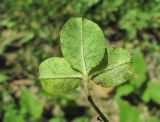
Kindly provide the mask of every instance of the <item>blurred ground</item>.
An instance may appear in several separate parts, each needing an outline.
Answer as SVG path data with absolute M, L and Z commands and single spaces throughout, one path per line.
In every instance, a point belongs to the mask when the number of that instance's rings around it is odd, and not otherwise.
M 106 39 L 106 47 L 122 47 L 128 50 L 133 54 L 133 58 L 135 65 L 135 74 L 131 80 L 118 87 L 106 89 L 99 86 L 93 85 L 92 91 L 93 97 L 97 104 L 105 113 L 109 117 L 112 122 L 160 122 L 160 48 L 160 0 L 127 0 L 129 1 L 121 0 L 68 0 L 13 0 L 1 0 L 0 3 L 0 121 L 5 122 L 72 122 L 85 122 L 96 121 L 97 115 L 90 107 L 84 95 L 78 92 L 61 96 L 54 96 L 50 95 L 43 90 L 38 79 L 38 67 L 41 61 L 53 56 L 62 56 L 59 41 L 59 33 L 64 23 L 71 17 L 84 17 L 90 19 L 98 24 L 104 32 Z

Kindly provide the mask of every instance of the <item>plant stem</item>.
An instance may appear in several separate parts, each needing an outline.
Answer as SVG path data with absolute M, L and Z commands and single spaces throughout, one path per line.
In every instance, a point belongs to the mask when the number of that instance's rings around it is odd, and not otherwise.
M 96 105 L 93 100 L 91 96 L 92 95 L 88 95 L 87 97 L 89 102 L 90 102 L 91 105 L 94 109 L 99 115 L 99 117 L 97 119 L 100 117 L 102 121 L 103 119 L 103 122 L 109 122 L 109 121 L 105 116 Z
M 82 87 L 84 90 L 85 96 L 86 94 L 87 98 L 91 105 L 94 109 L 99 115 L 100 116 L 96 119 L 104 122 L 108 122 L 110 121 L 106 118 L 108 117 L 105 117 L 105 116 L 96 105 L 93 100 L 89 92 L 88 87 L 88 81 L 91 79 L 87 78 L 89 77 L 84 75 L 83 82 L 83 86 Z

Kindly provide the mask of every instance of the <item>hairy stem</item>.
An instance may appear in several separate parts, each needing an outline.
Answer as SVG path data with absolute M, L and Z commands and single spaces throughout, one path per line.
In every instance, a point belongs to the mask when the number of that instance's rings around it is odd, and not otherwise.
M 87 99 L 88 98 L 88 101 L 89 101 L 92 107 L 94 108 L 95 111 L 99 114 L 99 117 L 97 119 L 101 121 L 102 120 L 103 122 L 109 122 L 109 121 L 96 105 L 94 102 L 92 98 L 91 95 L 88 95 Z M 99 118 L 100 117 L 100 118 Z

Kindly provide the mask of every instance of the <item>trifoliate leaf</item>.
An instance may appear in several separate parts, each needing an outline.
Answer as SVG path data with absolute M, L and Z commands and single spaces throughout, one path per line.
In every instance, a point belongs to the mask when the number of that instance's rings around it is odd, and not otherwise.
M 98 84 L 106 87 L 115 86 L 126 81 L 132 76 L 133 68 L 130 54 L 126 51 L 121 48 L 110 48 L 105 50 L 104 45 L 105 47 L 105 41 L 103 33 L 97 24 L 89 20 L 81 18 L 73 18 L 67 21 L 62 30 L 60 38 L 61 42 L 62 53 L 63 53 L 65 59 L 61 58 L 50 58 L 43 62 L 40 66 L 40 78 L 42 85 L 44 89 L 51 93 L 55 94 L 59 94 L 64 93 L 70 90 L 77 88 L 82 79 L 82 85 L 89 80 L 91 80 L 90 78 Z
M 80 18 L 73 18 L 69 20 L 68 20 L 64 26 L 60 36 L 61 44 L 62 51 L 64 56 L 69 62 L 72 66 L 72 67 L 85 74 L 89 73 L 90 70 L 94 67 L 99 64 L 103 57 L 105 49 L 104 50 L 105 43 L 105 39 L 103 33 L 97 24 L 89 20 Z
M 133 65 L 131 55 L 125 50 L 121 48 L 108 48 L 107 50 L 106 48 L 105 56 L 107 56 L 107 58 L 103 58 L 103 60 L 98 66 L 94 69 L 95 73 L 93 73 L 93 81 L 97 82 L 96 83 L 101 85 L 105 87 L 112 87 L 120 84 L 126 81 L 132 76 L 133 72 Z M 105 64 L 104 63 L 105 61 L 106 66 L 102 66 L 104 67 L 101 66 Z M 97 72 L 96 70 L 97 68 Z
M 80 79 L 79 81 L 79 79 L 81 76 L 82 75 L 75 71 L 74 71 L 66 60 L 62 58 L 50 58 L 41 63 L 39 70 L 40 72 L 40 77 L 41 83 L 44 89 L 50 93 L 54 94 L 58 94 L 65 93 L 67 91 L 72 90 L 78 87 Z

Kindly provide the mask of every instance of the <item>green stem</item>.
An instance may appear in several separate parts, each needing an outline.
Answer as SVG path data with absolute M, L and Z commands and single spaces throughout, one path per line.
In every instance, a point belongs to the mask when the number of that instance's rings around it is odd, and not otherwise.
M 100 117 L 101 119 L 99 120 L 102 120 L 104 122 L 109 122 L 109 121 L 105 116 L 96 105 L 93 100 L 91 96 L 89 94 L 88 97 L 87 97 L 89 102 L 90 102 L 91 105 L 94 109 L 99 115 L 99 117 L 97 119 Z

